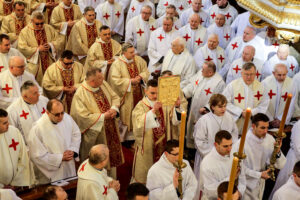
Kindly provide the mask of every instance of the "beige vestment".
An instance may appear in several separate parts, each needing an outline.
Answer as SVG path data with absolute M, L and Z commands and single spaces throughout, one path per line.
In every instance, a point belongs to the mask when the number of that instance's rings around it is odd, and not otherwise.
M 7 0 L 6 6 L 3 4 L 5 4 L 4 0 L 0 0 L 0 21 L 1 23 L 4 17 L 9 15 L 11 14 L 13 10 L 13 6 L 14 0 Z M 26 6 L 25 11 L 25 12 L 29 14 L 30 12 L 29 6 Z M 28 0 L 19 0 L 17 1 L 22 1 L 26 3 L 27 5 L 31 2 Z
M 30 4 L 31 11 L 39 11 L 43 13 L 44 15 L 45 23 L 49 24 L 52 12 L 54 8 L 46 8 L 45 10 L 45 4 L 49 2 L 53 2 L 58 3 L 61 1 L 59 0 L 31 0 L 31 6 Z

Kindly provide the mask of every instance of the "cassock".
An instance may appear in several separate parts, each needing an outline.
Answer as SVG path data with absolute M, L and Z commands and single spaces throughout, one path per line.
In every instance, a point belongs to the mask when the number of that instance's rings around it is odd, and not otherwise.
M 45 23 L 49 24 L 50 22 L 51 17 L 53 9 L 54 9 L 53 7 L 49 8 L 46 8 L 46 3 L 50 2 L 54 2 L 58 4 L 61 1 L 59 0 L 31 0 L 30 7 L 32 11 L 38 11 L 43 13 L 45 21 Z
M 121 53 L 121 45 L 116 41 L 112 39 L 107 43 L 104 42 L 101 38 L 97 38 L 96 41 L 91 47 L 88 52 L 86 61 L 85 66 L 86 70 L 90 67 L 95 67 L 100 68 L 102 69 L 102 73 L 106 75 L 104 76 L 107 78 L 111 65 L 107 64 L 107 60 L 109 60 L 113 58 L 116 59 Z
M 198 12 L 194 12 L 192 7 L 190 8 L 189 8 L 183 11 L 181 15 L 180 14 L 180 18 L 182 26 L 184 26 L 188 24 L 189 24 L 189 20 L 190 16 L 194 14 L 198 14 L 200 18 L 200 25 L 204 27 L 208 27 L 209 25 L 209 17 L 207 13 L 205 11 L 201 10 Z
M 1 164 L 0 177 L 0 188 L 4 188 L 4 185 L 19 186 L 31 186 L 34 182 L 34 174 L 30 167 L 28 153 L 27 148 L 25 144 L 22 136 L 18 129 L 10 125 L 7 132 L 0 134 L 0 160 Z
M 9 61 L 10 57 L 14 56 L 18 56 L 23 57 L 25 62 L 26 62 L 26 60 L 22 53 L 21 53 L 16 49 L 11 47 L 9 51 L 7 52 L 9 53 L 1 53 L 0 51 L 0 74 L 9 68 Z
M 112 88 L 117 94 L 121 98 L 120 117 L 123 124 L 127 126 L 127 131 L 132 131 L 132 122 L 131 115 L 132 111 L 139 101 L 143 99 L 144 93 L 144 86 L 147 82 L 150 74 L 147 67 L 147 63 L 139 56 L 135 56 L 133 60 L 127 60 L 125 56 L 121 55 L 112 65 L 108 77 L 107 81 Z M 136 85 L 132 85 L 130 79 L 138 77 L 137 76 L 141 77 L 142 79 L 140 83 Z
M 178 200 L 180 199 L 177 194 L 176 189 L 173 184 L 173 179 L 174 173 L 176 169 L 173 165 L 167 158 L 164 153 L 160 158 L 148 171 L 146 187 L 149 189 L 149 198 L 152 200 Z M 188 161 L 186 160 L 182 160 L 187 166 L 181 171 L 183 179 L 182 184 L 183 200 L 191 200 L 193 199 L 197 189 L 197 180 Z
M 180 20 L 176 17 L 173 17 L 173 27 L 177 30 L 179 30 L 180 29 L 182 25 Z M 157 27 L 162 27 L 163 25 L 163 20 L 166 16 L 166 14 L 163 15 L 156 20 L 157 24 Z
M 4 198 L 2 199 L 11 200 L 23 200 L 17 196 L 15 192 L 11 189 L 0 189 L 0 197 Z
M 265 180 L 261 178 L 261 172 L 267 169 L 267 165 L 270 164 L 270 160 L 274 147 L 275 140 L 268 132 L 264 138 L 260 138 L 256 137 L 250 128 L 247 133 L 245 143 L 244 150 L 244 154 L 246 154 L 246 158 L 243 161 L 243 167 L 245 171 L 246 177 L 246 190 L 243 198 L 246 200 L 255 199 L 261 199 L 264 191 Z M 281 151 L 281 156 L 276 160 L 275 167 L 278 169 L 282 169 L 286 162 L 286 158 Z M 238 152 L 240 142 L 240 138 L 233 146 L 231 153 Z
M 166 70 L 172 71 L 172 74 L 175 75 L 180 75 L 181 82 L 187 80 L 196 73 L 196 64 L 193 58 L 193 57 L 186 48 L 179 54 L 174 54 L 171 48 L 165 56 L 162 66 L 162 72 Z
M 148 46 L 151 33 L 155 30 L 156 30 L 157 26 L 156 20 L 152 17 L 150 17 L 148 21 L 144 21 L 141 16 L 142 15 L 138 15 L 129 20 L 126 26 L 125 42 L 131 43 L 135 48 L 138 55 L 143 56 L 147 56 Z
M 171 49 L 171 44 L 173 40 L 180 36 L 178 31 L 174 28 L 173 27 L 170 32 L 166 33 L 161 26 L 151 33 L 150 38 L 148 49 L 148 54 L 150 61 L 148 66 L 149 70 L 150 73 L 161 70 L 161 66 L 160 59 L 166 55 L 169 49 Z
M 133 133 L 135 138 L 135 151 L 132 176 L 134 182 L 146 183 L 147 175 L 148 171 L 153 164 L 158 161 L 165 150 L 165 145 L 167 141 L 167 136 L 170 135 L 171 128 L 170 124 L 175 126 L 179 126 L 180 122 L 177 117 L 177 109 L 173 108 L 168 110 L 163 108 L 159 109 L 158 113 L 154 114 L 152 111 L 155 102 L 151 101 L 145 96 L 136 106 L 133 111 L 132 114 Z
M 44 28 L 41 30 L 34 30 L 32 22 L 22 30 L 19 36 L 18 43 L 18 48 L 21 53 L 26 57 L 27 61 L 27 70 L 34 75 L 39 84 L 41 84 L 43 75 L 47 68 L 54 62 L 57 52 L 63 48 L 64 41 L 64 37 L 58 34 L 53 27 L 47 24 L 44 24 Z M 39 52 L 38 48 L 40 44 L 41 45 L 46 43 L 50 44 L 50 48 L 48 52 Z
M 182 82 L 181 87 L 184 93 L 186 98 L 191 98 L 192 96 L 192 101 L 190 109 L 190 112 L 187 125 L 187 132 L 186 141 L 187 147 L 192 148 L 194 148 L 194 137 L 193 139 L 194 126 L 195 124 L 201 116 L 199 112 L 200 108 L 204 107 L 208 104 L 210 97 L 214 94 L 220 93 L 224 90 L 225 86 L 225 84 L 221 76 L 217 73 L 216 73 L 211 77 L 203 77 L 201 71 L 197 71 L 199 72 L 188 80 L 190 81 Z
M 225 15 L 225 20 L 226 20 L 225 24 L 227 25 L 231 25 L 231 24 L 238 15 L 238 13 L 236 9 L 232 6 L 228 2 L 226 7 L 224 8 L 219 8 L 217 4 L 213 5 L 209 10 L 208 12 L 209 18 L 209 23 L 212 24 L 214 23 L 215 19 L 215 18 L 218 14 L 222 14 Z
M 121 2 L 117 3 L 115 0 L 114 4 L 111 4 L 107 1 L 105 1 L 105 2 L 97 6 L 95 10 L 97 14 L 96 18 L 100 21 L 101 21 L 103 25 L 106 25 L 110 27 L 111 31 L 113 31 L 122 36 L 123 36 L 124 28 L 124 6 L 123 8 Z
M 173 5 L 176 7 L 176 11 L 177 11 L 179 16 L 180 16 L 182 12 L 186 9 L 190 7 L 190 4 L 189 6 L 188 1 L 184 0 L 160 0 L 158 3 L 157 10 L 156 12 L 157 16 L 161 17 L 161 16 L 166 13 L 165 12 L 167 6 L 172 4 Z
M 26 144 L 27 144 L 28 136 L 34 122 L 36 122 L 46 111 L 46 107 L 48 102 L 47 98 L 41 95 L 39 97 L 39 101 L 35 104 L 29 104 L 26 102 L 24 100 L 21 96 L 14 101 L 8 108 L 7 111 L 9 115 L 9 123 L 15 127 L 19 129 L 23 136 L 23 138 Z
M 294 98 L 294 100 L 295 98 L 294 103 L 292 101 L 293 105 L 294 105 L 293 117 L 300 117 L 300 83 L 299 85 L 300 81 L 300 73 L 297 73 L 293 78 L 293 86 L 292 86 L 294 89 L 295 94 Z
M 227 112 L 222 116 L 218 116 L 211 112 L 209 112 L 199 119 L 195 125 L 193 134 L 195 145 L 196 151 L 194 167 L 194 172 L 198 181 L 200 176 L 199 172 L 200 168 L 200 164 L 204 157 L 213 149 L 215 140 L 215 136 L 217 132 L 221 130 L 225 130 L 232 134 L 233 142 L 236 142 L 238 139 L 238 129 L 231 115 Z
M 62 64 L 62 60 L 59 60 L 51 65 L 46 71 L 44 77 L 43 76 L 42 86 L 44 90 L 44 92 L 49 99 L 53 99 L 54 98 L 62 100 L 63 103 L 65 108 L 65 112 L 70 113 L 71 105 L 74 93 L 72 94 L 65 93 L 62 91 L 64 87 L 68 87 L 73 86 L 77 89 L 83 81 L 85 77 L 85 73 L 83 67 L 83 65 L 78 62 L 75 61 L 71 68 L 69 69 L 65 69 Z
M 223 49 L 219 46 L 218 45 L 216 49 L 210 50 L 207 45 L 206 43 L 205 45 L 199 48 L 196 52 L 194 56 L 195 62 L 196 60 L 196 64 L 199 70 L 202 69 L 202 66 L 205 61 L 212 61 L 215 63 L 216 67 L 216 71 L 223 77 L 226 72 L 223 70 L 226 68 L 223 68 L 224 64 L 227 62 L 227 58 L 225 55 L 224 49 Z
M 37 181 L 40 183 L 51 182 L 71 177 L 76 176 L 75 164 L 74 159 L 67 161 L 62 161 L 63 153 L 67 150 L 73 151 L 75 154 L 79 154 L 79 148 L 81 140 L 81 136 L 80 131 L 77 125 L 70 115 L 65 113 L 62 121 L 56 124 L 52 122 L 47 114 L 43 115 L 33 126 L 29 133 L 28 142 L 29 151 L 30 157 L 32 161 L 37 169 L 35 169 Z
M 0 86 L 1 90 L 0 95 L 0 107 L 5 109 L 19 97 L 21 96 L 21 94 L 20 89 L 24 82 L 25 82 L 29 80 L 34 82 L 39 88 L 40 95 L 41 93 L 42 95 L 42 90 L 39 86 L 39 85 L 35 80 L 33 76 L 33 75 L 26 71 L 24 71 L 24 74 L 20 76 L 16 77 L 8 70 L 6 70 L 2 73 L 0 73 Z
M 299 185 L 296 184 L 293 176 L 291 176 L 285 184 L 275 192 L 275 193 L 272 200 L 281 200 L 292 199 L 296 199 L 298 200 L 300 196 L 300 189 Z
M 127 24 L 129 20 L 136 16 L 140 15 L 141 11 L 143 6 L 147 5 L 151 7 L 152 9 L 152 16 L 154 19 L 155 15 L 155 7 L 153 3 L 149 0 L 144 0 L 140 2 L 141 1 L 136 0 L 132 0 L 129 7 L 126 19 L 126 24 Z
M 207 29 L 207 34 L 209 35 L 213 34 L 213 33 L 218 35 L 219 41 L 219 46 L 224 49 L 226 49 L 227 46 L 231 40 L 231 39 L 235 37 L 235 33 L 234 32 L 230 26 L 231 25 L 225 25 L 221 27 L 219 27 L 214 23 L 215 24 L 211 24 Z
M 244 123 L 244 119 L 245 118 L 241 117 L 242 113 L 246 108 L 250 108 L 253 116 L 258 113 L 266 113 L 269 104 L 269 100 L 267 96 L 268 91 L 266 89 L 263 84 L 256 80 L 250 85 L 246 85 L 242 78 L 239 78 L 229 83 L 223 92 L 223 94 L 227 99 L 228 102 L 227 107 L 228 112 L 231 114 L 236 122 L 240 132 Z
M 79 1 L 78 2 L 78 6 L 79 6 L 82 13 L 84 13 L 84 9 L 88 6 L 90 6 L 94 8 L 95 10 L 96 8 L 99 4 L 101 4 L 105 2 L 105 0 L 81 0 Z
M 199 189 L 197 194 L 198 196 L 200 192 L 200 188 L 203 192 L 203 197 L 200 199 L 208 200 L 212 200 L 217 199 L 218 196 L 217 189 L 220 184 L 225 181 L 229 181 L 232 165 L 233 156 L 223 156 L 218 153 L 214 146 L 211 151 L 206 155 L 201 163 L 200 170 Z M 245 172 L 242 165 L 238 181 L 238 191 L 243 195 L 245 191 L 246 187 L 246 181 Z M 196 196 L 195 200 L 200 198 Z
M 14 11 L 13 13 L 3 18 L 2 24 L 1 27 L 1 32 L 6 34 L 9 36 L 11 44 L 15 47 L 17 46 L 17 43 L 18 37 L 21 31 L 24 27 L 30 23 L 30 15 L 25 14 L 23 18 L 19 19 L 16 15 Z
M 276 53 L 274 56 L 273 56 L 267 61 L 264 64 L 262 72 L 262 77 L 263 79 L 272 74 L 273 70 L 275 65 L 281 63 L 286 65 L 288 70 L 288 74 L 287 75 L 292 78 L 293 78 L 295 74 L 299 71 L 299 65 L 297 61 L 294 56 L 291 56 L 289 55 L 286 60 L 280 60 L 277 55 Z
M 76 200 L 85 200 L 87 199 L 92 200 L 96 200 L 100 199 L 105 200 L 119 200 L 118 195 L 116 191 L 112 188 L 109 188 L 109 184 L 113 179 L 107 175 L 107 173 L 106 169 L 98 170 L 91 165 L 89 164 L 88 160 L 87 160 L 83 162 L 79 168 L 78 173 L 78 180 L 77 187 Z
M 181 36 L 185 39 L 186 43 L 186 47 L 193 56 L 201 46 L 202 47 L 207 41 L 207 36 L 208 36 L 206 28 L 200 25 L 199 25 L 197 29 L 193 30 L 192 28 L 191 30 L 190 24 L 187 24 L 179 29 L 179 32 Z
M 86 18 L 82 17 L 81 21 L 76 22 L 71 31 L 67 44 L 66 49 L 71 50 L 77 57 L 80 62 L 84 65 L 85 63 L 85 59 L 87 55 L 89 49 L 94 43 L 98 37 L 100 30 L 99 30 L 102 25 L 101 21 L 96 20 L 92 23 L 87 22 Z
M 120 143 L 120 138 L 117 119 L 104 119 L 104 113 L 110 109 L 113 109 L 119 112 L 120 99 L 117 95 L 108 84 L 105 80 L 102 85 L 98 88 L 92 88 L 84 81 L 81 85 L 77 90 L 73 98 L 71 110 L 71 115 L 74 119 L 78 125 L 82 134 L 82 140 L 80 150 L 80 159 L 83 160 L 87 158 L 91 147 L 97 144 L 107 144 L 110 151 L 110 167 L 116 167 L 121 165 L 124 161 L 121 144 Z
M 241 77 L 241 71 L 243 66 L 246 62 L 241 58 L 238 58 L 231 63 L 227 63 L 225 66 L 226 70 L 227 68 L 226 84 L 228 84 L 232 81 Z M 261 80 L 261 76 L 263 65 L 263 61 L 256 58 L 253 58 L 252 63 L 255 65 L 256 69 L 256 77 L 255 75 L 256 80 L 260 81 Z

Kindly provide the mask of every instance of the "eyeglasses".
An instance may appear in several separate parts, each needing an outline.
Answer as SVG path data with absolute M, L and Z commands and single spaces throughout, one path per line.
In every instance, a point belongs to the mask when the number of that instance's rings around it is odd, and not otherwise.
M 60 113 L 54 113 L 56 114 L 49 112 L 56 117 L 58 117 L 62 115 L 64 115 L 64 111 Z
M 63 62 L 65 66 L 66 65 L 67 66 L 72 65 L 75 63 L 73 62 L 67 63 Z
M 178 153 L 174 153 L 176 154 L 170 153 L 169 152 L 170 155 L 177 156 L 180 154 Z
M 43 25 L 44 25 L 44 22 L 40 22 L 42 23 L 35 23 L 36 26 Z

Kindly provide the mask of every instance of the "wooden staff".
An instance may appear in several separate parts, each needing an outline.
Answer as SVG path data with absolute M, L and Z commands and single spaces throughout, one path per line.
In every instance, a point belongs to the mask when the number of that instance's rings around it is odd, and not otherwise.
M 278 132 L 278 137 L 282 137 L 283 130 L 285 125 L 286 119 L 288 112 L 292 96 L 292 94 L 288 94 L 287 99 L 284 110 L 282 118 L 280 124 Z
M 248 130 L 248 126 L 251 115 L 251 109 L 249 108 L 246 109 L 246 114 L 244 123 L 243 127 L 242 134 L 239 147 L 238 156 L 239 159 L 242 159 L 243 155 L 244 146 L 247 132 Z
M 238 157 L 234 157 L 233 159 L 231 171 L 229 182 L 227 193 L 227 197 L 226 200 L 232 200 L 232 195 L 235 182 L 237 172 L 238 162 L 239 164 L 239 159 Z
M 184 110 L 181 114 L 181 123 L 180 132 L 179 147 L 179 155 L 178 162 L 181 166 L 183 158 L 184 146 L 185 131 L 186 117 L 186 113 Z

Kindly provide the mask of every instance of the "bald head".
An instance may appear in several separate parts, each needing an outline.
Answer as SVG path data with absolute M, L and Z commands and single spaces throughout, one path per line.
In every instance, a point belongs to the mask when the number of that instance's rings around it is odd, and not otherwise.
M 242 58 L 244 62 L 252 62 L 253 57 L 254 59 L 255 53 L 255 48 L 252 46 L 248 45 L 244 47 L 242 55 Z
M 15 76 L 19 76 L 23 75 L 23 74 L 25 70 L 25 62 L 23 57 L 17 56 L 12 56 L 11 58 L 10 56 L 9 63 L 9 69 L 11 73 Z
M 289 46 L 286 44 L 281 44 L 278 49 L 277 54 L 278 58 L 281 60 L 286 60 L 289 54 Z
M 218 35 L 216 34 L 212 34 L 208 37 L 207 44 L 208 48 L 211 50 L 212 50 L 216 49 L 219 43 Z
M 89 163 L 93 166 L 97 166 L 95 167 L 99 168 L 99 166 L 105 167 L 108 161 L 109 155 L 109 151 L 108 147 L 104 144 L 99 144 L 92 147 L 89 153 Z
M 248 42 L 252 40 L 256 36 L 256 32 L 254 28 L 250 26 L 247 26 L 244 30 L 243 36 L 243 40 L 244 42 Z
M 219 27 L 223 27 L 226 21 L 225 19 L 225 15 L 221 14 L 217 14 L 215 21 L 216 25 Z
M 278 63 L 280 64 L 276 64 L 273 69 L 273 74 L 276 80 L 280 83 L 284 82 L 286 78 L 286 76 L 288 72 L 287 66 L 285 64 L 281 63 Z
M 197 29 L 200 24 L 200 22 L 201 20 L 199 15 L 195 13 L 193 14 L 189 17 L 189 23 L 191 27 L 192 30 L 193 28 L 193 30 Z
M 177 37 L 177 38 L 173 40 L 171 44 L 173 53 L 177 55 L 178 54 L 179 54 L 184 51 L 185 45 L 185 40 L 181 37 Z

